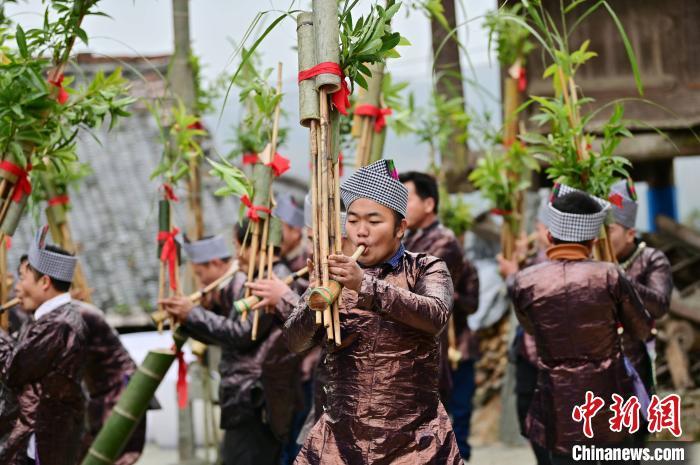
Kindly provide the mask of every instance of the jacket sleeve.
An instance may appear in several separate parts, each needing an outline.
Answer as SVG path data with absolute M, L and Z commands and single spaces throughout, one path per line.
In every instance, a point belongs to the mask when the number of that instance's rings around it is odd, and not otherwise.
M 18 388 L 26 384 L 39 380 L 49 372 L 56 357 L 60 355 L 68 344 L 72 344 L 69 326 L 61 323 L 50 327 L 44 322 L 39 322 L 29 329 L 26 335 L 16 346 L 11 354 L 5 361 L 1 377 L 8 386 Z
M 521 299 L 521 289 L 519 284 L 518 277 L 520 272 L 507 276 L 506 281 L 506 287 L 515 311 L 516 316 L 520 324 L 527 333 L 534 334 L 533 326 L 527 314 L 526 308 Z
M 234 309 L 228 318 L 207 310 L 200 306 L 195 306 L 183 324 L 188 333 L 197 339 L 203 342 L 229 348 L 244 349 L 252 347 L 259 342 L 252 340 L 252 325 L 255 312 L 249 312 L 248 318 L 244 320 L 237 315 Z M 273 324 L 273 315 L 268 314 L 261 310 L 259 317 L 258 336 L 260 340 L 269 333 Z
M 317 326 L 315 320 L 315 312 L 308 307 L 308 296 L 311 290 L 307 290 L 297 301 L 290 314 L 286 319 L 284 326 L 284 333 L 289 350 L 295 353 L 301 353 L 315 346 L 320 338 L 320 326 Z
M 634 338 L 644 341 L 648 339 L 653 325 L 653 319 L 646 311 L 633 285 L 621 270 L 616 268 L 611 268 L 608 275 L 609 288 L 613 289 L 613 296 L 617 304 L 618 314 L 619 320 L 625 331 L 630 333 Z
M 669 310 L 673 286 L 671 270 L 670 264 L 666 256 L 660 251 L 654 251 L 647 266 L 647 278 L 645 284 L 633 281 L 631 282 L 648 312 L 656 319 L 663 317 Z
M 357 304 L 358 308 L 380 312 L 392 319 L 433 335 L 439 334 L 447 323 L 450 316 L 454 291 L 452 281 L 447 267 L 443 261 L 433 257 L 424 257 L 419 266 L 414 292 L 391 284 L 386 281 L 366 274 L 363 278 Z
M 474 313 L 478 309 L 479 303 L 479 279 L 477 270 L 468 259 L 463 262 L 463 267 L 459 281 L 455 290 L 455 295 L 454 310 L 455 318 L 463 318 Z

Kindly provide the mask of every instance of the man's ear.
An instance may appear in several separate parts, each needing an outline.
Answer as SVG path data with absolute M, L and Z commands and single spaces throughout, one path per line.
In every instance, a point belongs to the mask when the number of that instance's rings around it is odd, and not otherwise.
M 435 199 L 431 197 L 429 197 L 424 200 L 425 212 L 426 214 L 433 213 L 438 214 L 435 210 Z
M 404 217 L 399 224 L 396 233 L 397 238 L 402 239 L 403 239 L 405 232 L 407 228 L 407 221 Z
M 633 242 L 635 240 L 636 236 L 636 229 L 634 228 L 628 228 L 626 231 L 626 235 L 629 242 Z
M 547 239 L 550 245 L 551 245 L 555 242 L 553 242 L 553 238 L 550 231 L 548 229 L 547 232 Z
M 42 291 L 47 292 L 52 286 L 51 280 L 49 276 L 45 275 L 43 275 L 40 279 L 39 281 L 40 287 Z

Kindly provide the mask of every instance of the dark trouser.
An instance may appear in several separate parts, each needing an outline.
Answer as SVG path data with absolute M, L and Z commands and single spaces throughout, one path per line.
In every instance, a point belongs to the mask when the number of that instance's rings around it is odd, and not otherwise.
M 313 378 L 302 383 L 303 404 L 304 404 L 302 411 L 295 413 L 292 423 L 292 428 L 287 443 L 284 445 L 281 456 L 281 465 L 292 465 L 296 457 L 301 449 L 301 445 L 297 443 L 297 439 L 303 427 L 314 400 L 313 395 Z
M 264 424 L 258 418 L 241 424 L 232 429 L 225 430 L 222 448 L 223 465 L 278 465 L 280 460 L 281 444 L 274 436 L 268 426 Z
M 470 422 L 473 409 L 472 402 L 475 390 L 475 373 L 474 369 L 475 363 L 473 360 L 466 360 L 459 363 L 457 370 L 451 372 L 452 376 L 453 390 L 447 408 L 452 418 L 452 425 L 456 438 L 461 457 L 465 460 L 470 460 L 471 448 L 468 442 L 470 431 Z
M 518 418 L 521 434 L 526 437 L 525 432 L 525 420 L 527 416 L 537 383 L 537 378 L 538 372 L 537 367 L 522 357 L 518 356 L 515 363 L 516 367 L 516 378 L 515 382 L 516 398 L 516 405 Z M 530 440 L 530 444 L 537 461 L 537 465 L 550 465 L 552 462 L 548 451 Z

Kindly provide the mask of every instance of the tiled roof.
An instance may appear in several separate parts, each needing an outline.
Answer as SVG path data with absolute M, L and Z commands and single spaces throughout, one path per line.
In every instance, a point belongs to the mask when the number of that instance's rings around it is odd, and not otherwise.
M 78 151 L 80 159 L 91 165 L 93 173 L 84 179 L 79 188 L 70 193 L 72 208 L 69 214 L 69 222 L 73 237 L 79 248 L 80 260 L 93 293 L 94 303 L 111 314 L 133 314 L 130 318 L 122 319 L 121 324 L 138 324 L 147 320 L 142 310 L 153 308 L 157 297 L 158 265 L 155 238 L 157 231 L 157 208 L 159 181 L 148 179 L 157 164 L 162 150 L 158 140 L 158 128 L 150 113 L 136 106 L 131 117 L 124 119 L 109 133 L 105 128 L 95 134 L 101 142 L 84 132 L 79 138 Z M 214 197 L 213 192 L 220 187 L 220 181 L 204 173 L 202 182 L 205 229 L 207 234 L 223 233 L 230 237 L 232 225 L 237 221 L 238 206 L 235 199 Z M 35 219 L 26 216 L 14 236 L 8 259 L 9 270 L 15 270 L 20 255 L 25 253 L 36 226 Z M 141 80 L 134 82 L 133 92 L 138 96 L 162 94 L 162 82 L 148 78 L 158 73 L 147 73 L 146 84 Z M 176 194 L 182 199 L 174 208 L 173 224 L 186 231 L 186 189 L 184 185 L 176 188 Z M 167 62 L 159 61 L 162 73 Z M 107 61 L 106 66 L 113 67 L 114 62 Z M 85 67 L 97 66 L 91 63 Z

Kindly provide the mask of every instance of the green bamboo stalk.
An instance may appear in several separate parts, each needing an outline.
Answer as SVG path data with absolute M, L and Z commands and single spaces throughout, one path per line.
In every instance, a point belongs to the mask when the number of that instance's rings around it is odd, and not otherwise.
M 386 139 L 387 131 L 386 127 L 384 127 L 381 132 L 373 134 L 370 150 L 370 157 L 369 162 L 370 164 L 379 160 L 383 158 L 384 148 Z
M 111 465 L 119 456 L 148 408 L 149 403 L 176 357 L 175 349 L 150 351 L 131 379 L 91 446 L 81 465 Z M 180 350 L 188 338 L 187 334 L 179 327 L 173 334 L 176 351 Z
M 0 232 L 1 232 L 8 236 L 12 236 L 15 232 L 22 217 L 28 200 L 28 196 L 23 196 L 19 203 L 9 199 L 10 205 L 0 227 Z
M 254 194 L 253 203 L 254 205 L 269 208 L 271 200 L 270 193 L 270 188 L 273 178 L 272 168 L 263 163 L 257 163 L 254 167 L 253 174 Z M 265 212 L 258 209 L 257 214 L 262 219 L 266 219 L 269 215 Z
M 314 32 L 313 15 L 311 12 L 301 12 L 297 17 L 298 60 L 298 65 L 299 71 L 306 70 L 316 65 L 315 40 Z M 302 126 L 309 127 L 312 120 L 319 120 L 319 98 L 314 79 L 299 82 L 299 105 L 300 123 Z
M 316 55 L 318 63 L 328 62 L 339 63 L 340 57 L 339 30 L 339 22 L 338 5 L 336 1 L 322 0 L 313 0 L 312 6 L 314 30 L 316 42 Z M 340 89 L 340 77 L 334 74 L 321 74 L 316 76 L 315 83 L 317 91 L 325 86 L 328 93 L 334 93 Z

